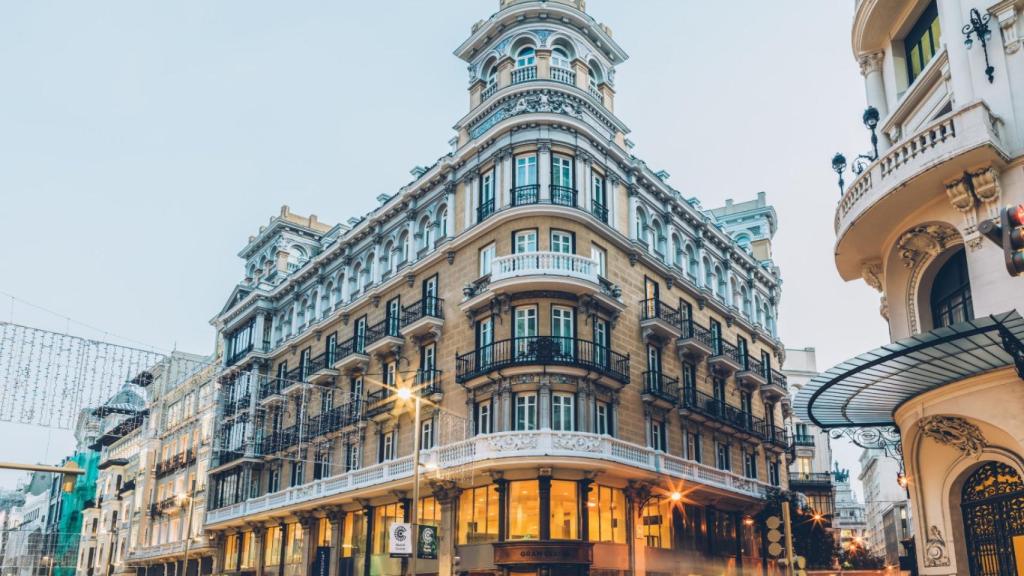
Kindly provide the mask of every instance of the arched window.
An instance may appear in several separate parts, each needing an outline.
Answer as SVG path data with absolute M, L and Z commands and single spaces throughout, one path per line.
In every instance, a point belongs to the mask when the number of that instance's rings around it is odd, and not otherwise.
M 656 219 L 653 223 L 651 234 L 651 244 L 654 248 L 655 252 L 664 260 L 666 256 L 666 239 L 661 224 Z
M 246 277 L 251 280 L 257 278 L 257 270 L 255 264 L 250 264 L 248 268 L 246 273 Z
M 683 246 L 680 238 L 677 234 L 673 233 L 672 238 L 674 249 L 673 259 L 672 261 L 675 267 L 681 270 L 683 269 Z
M 717 282 L 716 293 L 719 298 L 724 301 L 727 301 L 727 283 L 725 275 L 720 266 L 716 265 L 715 268 L 715 275 Z
M 438 218 L 438 222 L 437 224 L 439 231 L 439 238 L 446 238 L 449 236 L 448 223 L 448 207 L 443 207 Z
M 705 274 L 704 283 L 704 287 L 710 290 L 714 289 L 715 283 L 715 278 L 714 271 L 708 258 L 705 257 L 703 260 L 703 266 Z
M 930 304 L 934 329 L 973 319 L 974 315 L 971 289 L 965 250 L 961 247 L 944 263 L 934 278 L 930 292 Z
M 357 263 L 354 267 L 349 281 L 350 289 L 349 294 L 354 297 L 360 291 L 361 287 L 360 281 L 362 277 L 362 263 Z
M 424 217 L 420 222 L 419 231 L 420 242 L 419 249 L 422 250 L 429 249 L 433 244 L 433 227 L 428 217 Z
M 636 238 L 642 241 L 646 242 L 647 234 L 647 224 L 646 215 L 643 209 L 638 209 L 636 213 Z
M 339 305 L 341 302 L 341 290 L 343 279 L 339 277 L 333 288 L 331 292 L 331 304 L 332 308 Z
M 741 290 L 742 294 L 742 308 L 743 314 L 746 318 L 750 319 L 752 314 L 750 292 L 746 286 L 742 286 Z
M 382 273 L 386 274 L 392 272 L 392 253 L 394 250 L 394 244 L 390 240 L 386 245 L 381 255 L 381 261 Z
M 496 63 L 489 62 L 484 68 L 484 79 L 488 87 L 496 85 L 498 76 L 498 68 Z
M 399 264 L 405 264 L 409 259 L 409 237 L 407 232 L 403 231 L 399 237 Z
M 318 295 L 314 292 L 306 302 L 306 318 L 308 323 L 311 324 L 316 321 L 316 306 Z
M 373 284 L 374 277 L 373 273 L 374 269 L 374 254 L 370 253 L 367 257 L 363 270 L 362 287 L 365 288 Z
M 520 68 L 534 66 L 536 62 L 536 54 L 535 49 L 531 46 L 525 46 L 518 51 L 516 58 L 516 68 Z
M 321 304 L 322 314 L 325 314 L 334 307 L 334 284 L 332 280 L 326 286 L 322 294 Z
M 742 306 L 742 295 L 736 280 L 734 277 L 731 282 L 731 294 L 732 300 L 731 304 L 735 309 L 740 310 Z
M 570 63 L 571 59 L 567 50 L 560 46 L 555 46 L 552 51 L 552 58 L 551 62 L 552 66 L 565 69 L 569 69 L 571 65 Z
M 735 237 L 735 240 L 738 245 L 745 250 L 750 251 L 751 240 L 750 236 L 741 233 Z
M 297 328 L 301 328 L 305 324 L 306 318 L 306 310 L 308 305 L 307 301 L 303 300 L 300 304 L 297 310 L 297 314 L 296 318 Z
M 599 94 L 599 86 L 603 78 L 601 69 L 596 61 L 591 60 L 588 65 L 588 87 L 592 93 Z

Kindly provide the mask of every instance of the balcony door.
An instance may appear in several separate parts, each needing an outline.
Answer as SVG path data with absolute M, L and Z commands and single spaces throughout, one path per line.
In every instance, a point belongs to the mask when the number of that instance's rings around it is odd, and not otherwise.
M 479 368 L 484 368 L 490 365 L 493 357 L 493 318 L 489 317 L 488 318 L 478 321 L 476 325 L 476 346 L 478 357 Z
M 514 336 L 516 357 L 523 358 L 533 355 L 536 345 L 536 340 L 538 324 L 537 308 L 532 306 L 530 307 L 516 307 L 514 314 Z
M 387 336 L 398 336 L 399 332 L 399 325 L 401 314 L 400 297 L 396 297 L 388 301 L 386 312 L 386 320 Z
M 365 316 L 359 318 L 356 322 L 354 333 L 355 340 L 354 352 L 361 354 L 364 352 L 365 345 L 366 327 L 367 320 Z
M 512 201 L 513 205 L 523 205 L 536 203 L 539 199 L 538 186 L 537 158 L 534 154 L 527 156 L 520 156 L 515 159 L 516 168 L 515 173 L 515 179 L 512 197 Z
M 607 367 L 609 363 L 609 355 L 608 351 L 609 345 L 609 337 L 607 320 L 599 319 L 593 320 L 593 344 L 594 348 L 593 355 L 593 360 L 597 366 Z
M 661 349 L 657 346 L 648 344 L 647 349 L 647 356 L 648 378 L 647 387 L 653 391 L 660 391 L 661 383 L 660 375 L 662 370 L 662 360 Z
M 554 306 L 551 312 L 552 336 L 556 344 L 559 356 L 564 360 L 571 360 L 574 356 L 575 341 L 574 324 L 574 313 L 573 308 Z
M 722 330 L 721 323 L 713 318 L 710 322 L 710 330 L 712 341 L 712 351 L 713 355 L 718 355 L 722 354 Z
M 552 202 L 558 205 L 575 206 L 575 192 L 573 182 L 573 162 L 571 158 L 558 155 L 552 155 L 551 164 L 551 192 Z
M 644 310 L 644 318 L 647 319 L 657 318 L 660 299 L 660 287 L 657 282 L 648 277 L 644 277 L 644 291 L 645 295 Z

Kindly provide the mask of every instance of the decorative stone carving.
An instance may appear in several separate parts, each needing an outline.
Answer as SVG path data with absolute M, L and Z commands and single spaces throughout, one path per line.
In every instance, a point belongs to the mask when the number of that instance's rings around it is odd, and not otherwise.
M 879 292 L 884 292 L 884 274 L 881 261 L 877 261 L 866 262 L 862 263 L 862 277 L 867 284 Z
M 898 254 L 907 268 L 912 268 L 922 261 L 927 257 L 932 257 L 941 253 L 947 246 L 950 240 L 956 236 L 956 232 L 949 226 L 941 224 L 925 224 L 911 229 L 901 235 L 897 242 Z
M 974 193 L 980 201 L 987 204 L 997 202 L 1001 196 L 1001 189 L 999 179 L 1000 174 L 997 168 L 991 167 L 972 173 L 972 181 Z
M 960 178 L 945 184 L 947 195 L 954 208 L 963 213 L 967 213 L 973 209 L 976 205 L 975 196 L 972 194 L 969 183 L 964 178 Z
M 918 423 L 919 429 L 923 435 L 936 441 L 937 443 L 955 448 L 968 456 L 978 456 L 985 447 L 987 443 L 983 435 L 978 427 L 962 418 L 953 416 L 936 415 L 923 418 Z
M 884 294 L 880 298 L 880 302 L 879 311 L 880 315 L 887 321 L 889 321 L 889 308 L 887 298 Z
M 925 552 L 925 567 L 942 567 L 950 565 L 950 560 L 946 552 L 946 544 L 939 528 L 935 525 L 931 525 L 927 533 Z
M 501 435 L 488 438 L 489 445 L 492 450 L 498 452 L 503 452 L 536 449 L 538 445 L 538 437 L 535 435 Z
M 873 52 L 871 53 L 863 54 L 858 57 L 858 62 L 862 76 L 866 76 L 873 72 L 877 72 L 881 71 L 882 66 L 884 59 L 884 52 Z
M 559 435 L 557 434 L 553 436 L 552 441 L 554 448 L 582 452 L 597 452 L 600 448 L 601 439 L 596 437 L 589 436 L 569 435 Z
M 1014 54 L 1020 49 L 1021 41 L 1018 36 L 1016 22 L 1017 24 L 1017 10 L 1013 3 L 1001 2 L 1004 6 L 996 12 L 996 17 L 1000 26 L 1006 54 Z

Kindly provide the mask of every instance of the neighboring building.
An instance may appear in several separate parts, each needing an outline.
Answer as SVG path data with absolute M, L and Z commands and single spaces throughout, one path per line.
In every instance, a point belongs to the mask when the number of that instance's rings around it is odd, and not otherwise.
M 82 515 L 83 526 L 78 561 L 78 574 L 85 576 L 124 574 L 134 574 L 135 570 L 125 562 L 128 544 L 133 500 L 131 496 L 135 487 L 134 478 L 138 469 L 139 457 L 144 444 L 143 433 L 147 414 L 145 388 L 132 382 L 128 382 L 103 405 L 94 409 L 94 414 L 101 419 L 100 434 L 92 448 L 100 453 L 97 482 L 93 499 L 86 503 Z
M 910 504 L 906 492 L 898 483 L 898 477 L 900 470 L 900 462 L 885 455 L 884 451 L 877 449 L 865 449 L 860 456 L 861 472 L 859 478 L 863 486 L 865 503 L 865 517 L 867 528 L 866 539 L 868 549 L 877 556 L 887 557 L 887 538 L 884 528 L 885 514 L 898 507 L 906 510 Z M 889 563 L 897 564 L 900 553 L 898 550 Z M 912 531 L 907 528 L 905 537 Z
M 173 574 L 206 575 L 212 573 L 214 549 L 203 532 L 207 493 L 207 475 L 212 454 L 212 435 L 216 404 L 213 378 L 220 358 L 185 359 L 188 366 L 198 366 L 182 376 L 164 377 L 159 372 L 148 387 L 152 398 L 149 407 L 150 416 L 146 425 L 149 439 L 145 457 L 147 463 L 136 477 L 134 527 L 129 545 L 128 562 L 147 574 Z M 187 549 L 189 567 L 187 571 L 182 569 Z
M 469 113 L 456 124 L 452 150 L 365 216 L 334 227 L 284 209 L 242 249 L 245 277 L 214 319 L 225 351 L 206 527 L 222 545 L 215 573 L 301 574 L 317 560 L 335 576 L 399 573 L 404 564 L 387 553 L 389 526 L 411 515 L 414 437 L 419 439 L 427 469 L 416 520 L 440 526 L 438 559 L 417 562 L 417 572 L 459 574 L 580 574 L 710 572 L 760 567 L 761 532 L 752 518 L 778 489 L 786 488 L 790 444 L 783 423 L 788 384 L 778 368 L 784 351 L 775 331 L 782 280 L 770 260 L 771 225 L 764 219 L 749 251 L 726 233 L 733 215 L 702 211 L 628 151 L 625 124 L 613 113 L 615 68 L 627 58 L 605 27 L 585 13 L 583 0 L 502 0 L 498 13 L 476 24 L 456 54 L 470 64 Z M 418 430 L 406 393 L 426 399 Z M 755 212 L 774 222 L 773 211 L 758 200 Z
M 833 472 L 836 494 L 836 511 L 833 522 L 833 531 L 841 548 L 848 551 L 852 546 L 864 548 L 867 544 L 866 534 L 867 526 L 865 519 L 865 507 L 863 503 L 859 502 L 851 486 L 849 476 L 849 470 L 840 470 L 837 461 Z
M 737 203 L 732 199 L 727 199 L 725 206 L 707 211 L 713 218 L 715 223 L 732 238 L 742 248 L 762 262 L 770 262 L 772 258 L 771 251 L 771 241 L 777 229 L 778 219 L 774 208 L 767 203 L 766 193 L 762 191 L 757 194 L 756 199 Z
M 853 50 L 864 76 L 868 104 L 877 110 L 878 159 L 852 163 L 860 169 L 842 190 L 835 216 L 835 264 L 843 280 L 863 279 L 881 294 L 881 314 L 888 320 L 891 343 L 840 364 L 806 386 L 797 399 L 800 417 L 826 428 L 894 427 L 899 432 L 885 442 L 901 441 L 910 497 L 917 564 L 923 575 L 1024 573 L 1024 553 L 1017 543 L 1024 533 L 1024 522 L 1016 511 L 1024 507 L 1024 421 L 1019 412 L 1024 403 L 1024 320 L 1020 317 L 1024 279 L 1007 275 L 1003 250 L 981 235 L 978 224 L 999 215 L 1001 207 L 1024 204 L 1024 52 L 1021 48 L 1022 5 L 1020 1 L 942 0 L 858 0 L 852 27 Z M 973 16 L 983 28 L 979 37 L 971 22 Z M 872 126 L 876 118 L 865 112 L 865 125 Z
M 20 489 L 24 497 L 23 504 L 10 510 L 5 527 L 7 535 L 2 566 L 0 566 L 0 573 L 6 576 L 41 576 L 47 573 L 47 568 L 42 561 L 46 542 L 47 525 L 49 520 L 50 474 L 35 472 L 30 475 L 30 481 Z
M 882 517 L 885 545 L 884 557 L 888 566 L 904 566 L 909 560 L 906 549 L 905 542 L 912 537 L 909 501 L 886 505 Z
M 805 494 L 809 506 L 815 511 L 831 519 L 835 510 L 835 490 L 831 471 L 832 455 L 829 434 L 811 424 L 794 417 L 791 421 L 795 456 L 789 467 L 790 490 Z M 787 378 L 791 395 L 795 396 L 799 390 L 818 374 L 816 366 L 815 348 L 803 349 L 787 349 L 782 371 Z
M 69 492 L 64 492 L 62 488 L 62 476 L 58 474 L 51 474 L 51 480 L 48 522 L 44 547 L 40 552 L 46 564 L 53 563 L 52 570 L 47 566 L 48 576 L 73 576 L 76 572 L 83 520 L 83 511 L 87 502 L 95 497 L 96 483 L 98 475 L 99 452 L 88 449 L 86 442 L 95 442 L 99 437 L 90 433 L 84 437 L 78 436 L 80 449 L 70 456 L 62 460 L 60 466 L 73 465 L 84 471 L 76 479 L 74 488 Z M 80 426 L 76 431 L 84 430 Z

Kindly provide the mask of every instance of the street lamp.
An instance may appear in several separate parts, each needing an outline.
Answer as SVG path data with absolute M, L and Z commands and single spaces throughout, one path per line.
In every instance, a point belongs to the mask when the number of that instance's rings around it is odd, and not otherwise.
M 994 68 L 990 63 L 987 51 L 987 42 L 991 39 L 992 33 L 989 24 L 991 15 L 987 13 L 983 15 L 974 7 L 970 11 L 969 23 L 963 27 L 962 32 L 965 36 L 964 44 L 968 50 L 973 46 L 973 40 L 972 36 L 976 36 L 981 43 L 984 54 L 986 66 L 985 72 L 990 83 L 994 83 Z
M 873 154 L 869 161 L 877 160 L 878 156 L 878 141 L 876 129 L 880 119 L 879 111 L 873 106 L 868 106 L 863 113 L 862 120 L 864 124 L 871 132 L 871 140 L 873 148 Z
M 841 153 L 837 152 L 832 159 L 832 169 L 839 175 L 839 184 L 840 194 L 843 194 L 845 186 L 843 177 L 847 164 L 845 156 Z
M 413 495 L 410 514 L 412 520 L 414 549 L 410 558 L 409 567 L 409 575 L 415 575 L 419 544 L 418 509 L 419 504 L 420 474 L 421 429 L 421 398 L 419 394 L 414 394 L 410 386 L 403 386 L 397 389 L 397 396 L 404 401 L 412 399 L 414 403 L 413 450 L 413 468 L 414 476 Z

